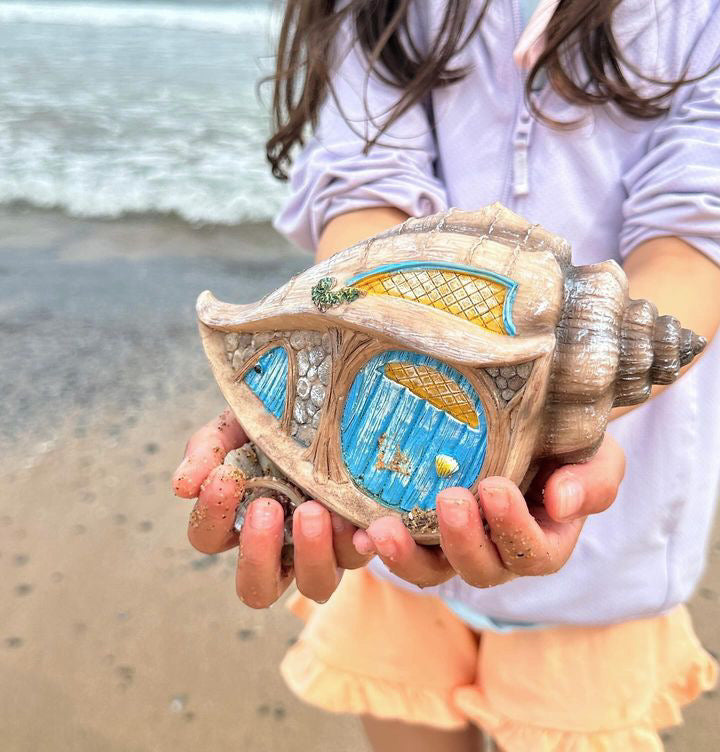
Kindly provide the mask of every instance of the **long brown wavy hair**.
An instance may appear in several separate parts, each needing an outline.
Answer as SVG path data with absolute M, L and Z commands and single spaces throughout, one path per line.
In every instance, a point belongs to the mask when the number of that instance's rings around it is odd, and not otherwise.
M 409 33 L 408 16 L 414 0 L 349 0 L 338 9 L 336 0 L 287 0 L 278 46 L 272 103 L 273 134 L 266 144 L 266 153 L 275 177 L 286 180 L 293 147 L 304 143 L 308 125 L 314 129 L 322 102 L 331 89 L 334 46 L 341 26 L 349 20 L 366 58 L 369 73 L 381 81 L 398 89 L 398 101 L 372 138 L 366 138 L 366 152 L 392 123 L 433 89 L 458 82 L 468 71 L 451 66 L 451 59 L 468 44 L 478 30 L 490 1 L 486 0 L 475 19 L 469 19 L 472 0 L 447 0 L 446 9 L 437 33 L 426 51 L 421 52 Z M 524 94 L 535 117 L 558 126 L 563 125 L 543 116 L 530 94 L 538 76 L 543 70 L 554 90 L 570 103 L 589 105 L 613 103 L 630 116 L 641 119 L 656 118 L 666 111 L 668 98 L 682 85 L 692 80 L 684 77 L 673 81 L 661 81 L 642 74 L 623 55 L 614 36 L 611 23 L 613 12 L 623 0 L 561 0 L 546 30 L 545 50 L 528 74 Z M 634 90 L 627 79 L 628 72 L 655 85 L 655 93 L 644 96 Z M 568 51 L 577 51 L 576 64 L 572 64 Z M 583 70 L 582 81 L 574 68 Z

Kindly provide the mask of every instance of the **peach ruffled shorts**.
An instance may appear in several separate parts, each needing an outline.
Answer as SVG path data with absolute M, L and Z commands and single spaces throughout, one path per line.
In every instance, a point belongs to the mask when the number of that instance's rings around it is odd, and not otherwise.
M 284 658 L 280 669 L 290 689 L 305 701 L 328 711 L 365 715 L 452 730 L 473 722 L 491 735 L 504 752 L 659 752 L 664 748 L 656 730 L 681 722 L 680 707 L 715 685 L 718 666 L 699 644 L 686 609 L 681 606 L 664 615 L 605 627 L 562 627 L 504 633 L 474 632 L 438 598 L 413 593 L 376 578 L 363 569 L 347 573 L 329 603 L 319 606 L 296 593 L 288 603 L 291 610 L 307 622 L 299 639 Z

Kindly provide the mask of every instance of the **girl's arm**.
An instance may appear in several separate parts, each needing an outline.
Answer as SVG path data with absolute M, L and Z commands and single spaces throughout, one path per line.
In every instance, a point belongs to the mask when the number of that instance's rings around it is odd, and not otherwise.
M 321 261 L 365 239 L 390 229 L 408 219 L 408 214 L 394 207 L 377 207 L 348 212 L 335 217 L 326 224 L 320 236 L 316 249 L 316 261 Z

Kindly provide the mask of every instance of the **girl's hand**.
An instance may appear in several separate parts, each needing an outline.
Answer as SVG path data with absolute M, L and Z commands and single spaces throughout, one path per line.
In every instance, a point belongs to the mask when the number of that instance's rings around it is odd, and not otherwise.
M 343 569 L 360 568 L 377 554 L 397 576 L 422 587 L 439 584 L 457 575 L 475 587 L 491 587 L 525 575 L 542 575 L 557 572 L 572 554 L 586 516 L 606 510 L 615 498 L 624 473 L 624 454 L 618 444 L 607 435 L 598 453 L 586 464 L 547 468 L 537 475 L 526 500 L 515 485 L 501 477 L 487 478 L 479 483 L 477 497 L 465 488 L 449 488 L 438 495 L 437 506 L 442 545 L 431 548 L 417 544 L 397 516 L 378 519 L 364 532 L 312 500 L 297 508 L 293 522 L 295 550 L 294 572 L 283 572 L 279 559 L 283 540 L 283 510 L 273 499 L 258 499 L 251 503 L 241 535 L 236 581 L 237 594 L 244 603 L 255 608 L 266 608 L 279 598 L 295 577 L 300 592 L 319 603 L 327 600 L 337 586 Z M 238 535 L 233 531 L 234 515 L 241 491 L 231 469 L 221 464 L 227 452 L 244 444 L 247 438 L 229 410 L 194 434 L 188 444 L 184 459 L 172 479 L 176 495 L 197 500 L 189 521 L 188 537 L 195 548 L 204 553 L 218 553 L 238 545 Z
M 479 483 L 477 497 L 464 488 L 448 488 L 438 495 L 437 507 L 441 539 L 439 548 L 417 545 L 401 521 L 395 517 L 385 517 L 373 522 L 366 531 L 358 530 L 354 536 L 355 547 L 366 556 L 377 553 L 391 571 L 403 579 L 422 587 L 439 584 L 457 574 L 470 585 L 484 588 L 504 583 L 519 576 L 551 574 L 558 571 L 570 557 L 587 516 L 606 510 L 613 502 L 624 474 L 625 464 L 623 450 L 607 434 L 597 454 L 587 463 L 545 469 L 538 474 L 525 499 L 515 484 L 501 477 L 486 478 Z
M 241 427 L 229 410 L 194 433 L 187 445 L 184 460 L 173 475 L 173 487 L 176 495 L 185 498 L 198 498 L 189 521 L 188 536 L 191 543 L 198 551 L 209 554 L 225 551 L 239 544 L 240 548 L 236 576 L 237 594 L 243 602 L 254 608 L 266 608 L 278 599 L 295 577 L 299 590 L 308 597 L 319 602 L 327 601 L 337 585 L 343 569 L 353 569 L 364 565 L 373 556 L 359 553 L 352 543 L 356 528 L 350 523 L 314 501 L 305 502 L 296 510 L 293 521 L 293 534 L 295 549 L 294 571 L 282 571 L 280 556 L 283 541 L 284 519 L 282 507 L 273 499 L 260 498 L 251 502 L 240 537 L 233 529 L 236 508 L 242 492 L 233 469 L 222 464 L 226 453 L 243 445 L 248 440 Z

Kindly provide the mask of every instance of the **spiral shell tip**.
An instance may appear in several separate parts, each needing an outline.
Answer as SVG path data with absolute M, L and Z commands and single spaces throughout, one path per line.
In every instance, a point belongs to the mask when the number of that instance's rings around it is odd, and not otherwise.
M 704 336 L 698 335 L 687 329 L 683 329 L 681 333 L 680 359 L 681 367 L 689 363 L 704 350 L 707 344 L 707 340 Z

